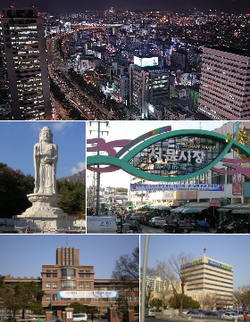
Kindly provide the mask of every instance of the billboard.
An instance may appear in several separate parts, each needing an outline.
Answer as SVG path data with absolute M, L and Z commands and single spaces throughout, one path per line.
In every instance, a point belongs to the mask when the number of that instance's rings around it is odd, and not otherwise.
M 115 298 L 119 297 L 119 292 L 117 291 L 58 291 L 58 298 Z
M 142 58 L 135 56 L 134 57 L 134 64 L 139 65 L 137 66 L 143 67 L 158 66 L 158 57 L 148 57 Z
M 130 184 L 130 191 L 170 191 L 189 190 L 193 190 L 198 191 L 196 190 L 203 191 L 224 191 L 224 184 L 155 184 L 157 185 L 149 184 Z

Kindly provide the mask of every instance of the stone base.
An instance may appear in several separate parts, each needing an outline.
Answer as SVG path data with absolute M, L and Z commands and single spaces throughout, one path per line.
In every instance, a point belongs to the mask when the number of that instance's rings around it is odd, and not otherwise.
M 73 222 L 75 219 L 75 217 L 71 217 L 66 214 L 63 210 L 57 207 L 57 203 L 61 201 L 62 197 L 63 196 L 54 194 L 52 195 L 35 193 L 27 195 L 28 199 L 32 202 L 32 206 L 20 215 L 15 216 L 17 217 L 16 226 L 16 230 L 21 233 L 25 233 L 26 228 L 29 227 L 31 233 L 64 233 L 73 229 Z
M 30 202 L 32 202 L 32 207 L 29 208 L 24 212 L 20 215 L 17 216 L 18 219 L 39 219 L 37 218 L 46 219 L 65 219 L 69 218 L 69 216 L 63 212 L 63 210 L 57 207 L 57 203 L 61 201 L 62 197 L 61 195 L 50 195 L 42 194 L 44 195 L 38 194 L 29 194 L 27 196 Z
M 31 233 L 49 233 L 53 234 L 58 233 L 64 233 L 73 229 L 73 222 L 74 218 L 69 217 L 66 219 L 54 219 L 56 220 L 49 219 L 51 220 L 45 219 L 28 219 L 28 218 L 21 220 L 20 219 L 16 221 L 16 224 L 15 229 L 20 233 L 25 233 L 27 227 L 28 228 L 29 226 L 30 232 Z

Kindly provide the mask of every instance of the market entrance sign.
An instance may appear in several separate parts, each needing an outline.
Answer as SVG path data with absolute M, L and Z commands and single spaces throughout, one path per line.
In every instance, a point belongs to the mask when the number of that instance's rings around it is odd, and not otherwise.
M 87 144 L 92 144 L 92 146 L 87 148 L 87 152 L 106 152 L 107 155 L 100 154 L 87 157 L 87 163 L 88 169 L 97 172 L 107 172 L 122 169 L 132 175 L 138 177 L 151 181 L 159 181 L 172 182 L 186 180 L 197 176 L 209 170 L 231 174 L 242 174 L 250 177 L 250 169 L 240 166 L 250 162 L 250 151 L 247 147 L 232 139 L 228 140 L 228 137 L 214 132 L 202 130 L 184 130 L 170 131 L 171 127 L 165 127 L 148 132 L 134 140 L 119 140 L 105 143 L 104 139 L 99 138 L 87 140 Z M 236 150 L 240 158 L 236 159 L 222 159 L 231 149 Z M 220 161 L 226 163 L 226 166 L 232 170 L 214 168 Z M 115 147 L 121 147 L 120 151 L 116 152 Z
M 119 297 L 119 292 L 117 291 L 58 291 L 58 298 L 115 298 Z

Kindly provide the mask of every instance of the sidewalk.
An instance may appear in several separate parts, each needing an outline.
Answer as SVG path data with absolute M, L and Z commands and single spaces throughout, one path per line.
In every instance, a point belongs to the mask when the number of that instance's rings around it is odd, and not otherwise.
M 219 317 L 218 319 L 212 318 L 208 318 L 192 317 L 188 316 L 190 315 L 183 314 L 183 316 L 176 316 L 166 315 L 156 314 L 155 318 L 158 319 L 170 320 L 170 319 L 174 321 L 188 321 L 188 320 L 192 321 L 202 320 L 202 322 L 206 322 L 219 321 L 217 320 L 221 321 L 221 319 Z

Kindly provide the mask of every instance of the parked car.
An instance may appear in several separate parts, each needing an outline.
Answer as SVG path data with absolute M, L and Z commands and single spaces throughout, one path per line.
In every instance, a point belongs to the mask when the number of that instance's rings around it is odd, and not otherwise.
M 233 320 L 238 319 L 241 317 L 237 314 L 239 313 L 233 312 L 227 312 L 221 315 L 221 319 L 228 320 Z
M 202 313 L 206 316 L 217 316 L 218 318 L 219 315 L 217 311 L 210 311 Z
M 155 309 L 145 309 L 145 317 L 155 317 L 156 311 Z
M 148 225 L 154 227 L 163 227 L 163 225 L 165 221 L 165 219 L 161 217 L 153 217 L 153 218 L 149 220 Z
M 88 321 L 88 317 L 87 313 L 76 313 L 74 314 L 73 315 L 73 322 L 83 322 Z
M 167 220 L 169 221 L 165 221 L 163 225 L 164 232 L 181 233 L 190 233 L 193 229 L 193 228 L 192 224 L 186 222 L 188 221 L 185 220 Z

